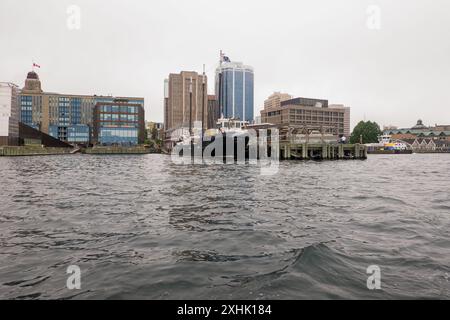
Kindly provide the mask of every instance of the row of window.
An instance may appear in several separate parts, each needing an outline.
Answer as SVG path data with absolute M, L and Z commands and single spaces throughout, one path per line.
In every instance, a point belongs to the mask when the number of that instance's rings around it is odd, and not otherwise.
M 101 128 L 99 136 L 102 137 L 138 137 L 138 130 L 134 128 Z
M 103 122 L 99 125 L 101 125 L 101 127 L 128 127 L 137 128 L 138 126 L 138 124 L 137 123 L 119 122 Z
M 130 106 L 104 105 L 105 106 L 101 106 L 101 112 L 110 113 L 138 113 L 138 107 L 136 106 Z
M 320 117 L 302 116 L 292 116 L 291 114 L 290 119 L 305 120 L 323 121 L 330 122 L 334 122 L 343 121 L 343 118 L 328 118 Z
M 103 121 L 130 121 L 135 122 L 133 121 L 138 121 L 138 115 L 134 114 L 100 114 L 100 120 Z
M 341 112 L 328 112 L 311 110 L 293 109 L 291 109 L 290 111 L 291 115 L 292 113 L 303 114 L 312 114 L 310 113 L 317 114 L 323 114 L 329 116 L 336 116 L 344 114 Z
M 129 144 L 134 145 L 138 144 L 138 130 L 133 128 L 126 129 L 116 128 L 101 128 L 99 135 L 99 143 L 104 144 Z

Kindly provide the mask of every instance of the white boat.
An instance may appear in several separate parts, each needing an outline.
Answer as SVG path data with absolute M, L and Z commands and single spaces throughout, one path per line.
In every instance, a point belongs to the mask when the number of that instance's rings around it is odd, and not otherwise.
M 222 118 L 218 120 L 216 129 L 210 129 L 206 130 L 204 136 L 206 141 L 211 141 L 211 138 L 220 135 L 224 135 L 228 138 L 231 137 L 233 138 L 246 135 L 248 131 L 246 127 L 250 123 L 246 121 L 241 121 L 237 119 Z M 195 144 L 201 142 L 201 132 L 191 135 L 185 133 L 181 136 L 179 141 L 176 145 L 189 145 L 193 142 Z
M 365 144 L 368 148 L 369 152 L 401 152 L 399 153 L 411 151 L 411 149 L 409 145 L 402 141 L 393 139 L 391 135 L 382 135 L 378 137 L 379 142 L 377 143 Z
M 249 126 L 249 121 L 241 121 L 238 119 L 233 119 L 223 118 L 223 117 L 218 120 L 217 125 L 217 134 L 222 133 L 222 134 L 226 134 L 228 136 L 236 137 L 244 135 L 249 131 L 245 129 L 248 124 Z

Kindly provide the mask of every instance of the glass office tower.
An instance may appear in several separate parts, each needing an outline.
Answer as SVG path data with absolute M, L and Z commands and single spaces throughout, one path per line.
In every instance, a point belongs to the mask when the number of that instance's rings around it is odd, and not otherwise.
M 234 62 L 223 62 L 216 72 L 216 93 L 222 113 L 225 118 L 233 118 L 245 121 L 254 122 L 254 72 L 252 67 L 243 65 L 242 63 Z

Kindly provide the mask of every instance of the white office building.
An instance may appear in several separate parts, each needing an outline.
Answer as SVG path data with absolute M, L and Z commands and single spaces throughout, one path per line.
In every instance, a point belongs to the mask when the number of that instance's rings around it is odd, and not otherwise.
M 10 145 L 14 146 L 19 144 L 19 123 L 20 119 L 18 97 L 19 91 L 19 87 L 13 83 L 0 82 L 0 145 Z

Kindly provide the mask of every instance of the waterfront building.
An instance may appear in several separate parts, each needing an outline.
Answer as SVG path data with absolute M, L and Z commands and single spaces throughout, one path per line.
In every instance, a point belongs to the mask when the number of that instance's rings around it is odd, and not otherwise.
M 250 122 L 254 122 L 254 72 L 253 68 L 240 62 L 231 62 L 226 56 L 225 58 L 222 54 L 220 66 L 216 69 L 216 93 L 221 112 L 225 118 L 232 118 Z
M 296 98 L 279 102 L 279 107 L 277 103 L 267 103 L 267 108 L 261 111 L 261 119 L 262 123 L 268 123 L 278 125 L 294 125 L 299 126 L 322 127 L 329 133 L 336 135 L 350 137 L 350 108 L 343 105 L 329 105 L 329 100 L 304 98 Z
M 97 101 L 94 110 L 94 134 L 93 138 L 94 144 L 105 145 L 134 145 L 143 144 L 145 139 L 145 126 L 143 100 L 138 98 L 133 99 L 121 98 L 103 98 Z
M 395 129 L 389 128 L 385 128 L 383 135 L 391 135 L 392 139 L 401 140 L 408 142 L 414 141 L 418 138 L 421 144 L 424 139 L 431 139 L 435 141 L 445 141 L 450 142 L 450 125 L 442 125 L 428 126 L 424 125 L 423 120 L 418 120 L 415 126 L 409 128 Z
M 13 83 L 0 82 L 0 146 L 15 146 L 19 145 L 19 122 L 20 118 L 18 101 L 19 87 Z
M 401 140 L 410 145 L 413 152 L 420 153 L 427 153 L 431 152 L 442 153 L 450 153 L 450 140 L 436 140 L 432 138 L 417 138 L 415 139 L 409 139 Z
M 106 101 L 112 101 L 120 98 L 99 96 L 95 95 L 79 95 L 52 93 L 43 91 L 40 79 L 37 73 L 33 71 L 28 73 L 24 88 L 20 91 L 19 101 L 21 122 L 31 127 L 62 141 L 74 144 L 92 144 L 94 121 L 94 109 L 97 104 Z M 123 99 L 136 101 L 144 107 L 144 99 L 127 97 Z

